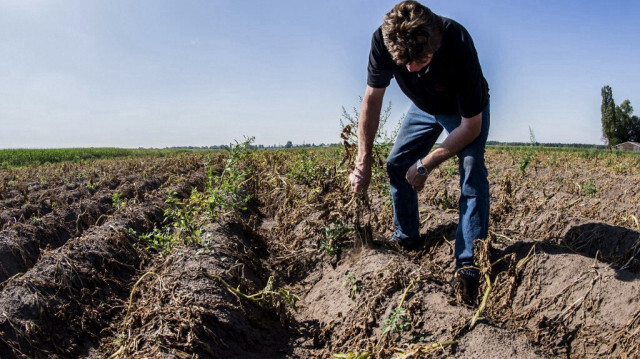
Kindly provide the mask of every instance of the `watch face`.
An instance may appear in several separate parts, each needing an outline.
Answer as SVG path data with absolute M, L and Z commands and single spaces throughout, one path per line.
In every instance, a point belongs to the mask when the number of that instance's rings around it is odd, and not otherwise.
M 426 172 L 426 168 L 421 166 L 417 168 L 419 174 L 422 175 L 426 175 L 427 171 Z

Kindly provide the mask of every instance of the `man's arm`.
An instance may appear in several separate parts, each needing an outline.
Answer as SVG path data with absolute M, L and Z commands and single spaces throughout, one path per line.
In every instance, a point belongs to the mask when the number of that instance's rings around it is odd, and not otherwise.
M 362 191 L 366 191 L 371 179 L 372 153 L 374 140 L 378 129 L 383 99 L 386 88 L 374 88 L 367 85 L 362 103 L 358 125 L 358 153 L 353 173 L 349 176 L 352 186 L 353 191 L 357 193 Z
M 476 139 L 480 134 L 482 126 L 482 112 L 470 118 L 463 117 L 459 126 L 451 132 L 438 148 L 422 159 L 422 163 L 427 169 L 430 172 L 442 163 L 459 152 Z M 423 188 L 426 180 L 426 176 L 422 176 L 417 173 L 416 166 L 411 166 L 407 172 L 406 177 L 407 181 L 418 191 Z

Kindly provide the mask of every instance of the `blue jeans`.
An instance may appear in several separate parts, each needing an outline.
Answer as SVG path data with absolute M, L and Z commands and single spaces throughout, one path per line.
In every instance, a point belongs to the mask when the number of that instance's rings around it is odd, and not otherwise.
M 409 167 L 416 164 L 417 160 L 427 155 L 444 129 L 449 133 L 461 124 L 461 115 L 441 115 L 433 116 L 421 110 L 412 104 L 399 130 L 395 144 L 387 160 L 387 171 L 389 175 L 394 214 L 395 236 L 400 241 L 411 241 L 419 239 L 419 218 L 417 193 L 405 179 L 405 175 Z M 490 122 L 489 104 L 483 111 L 481 133 L 475 140 L 458 153 L 461 194 L 459 200 L 459 223 L 456 234 L 455 247 L 456 268 L 473 264 L 473 243 L 476 239 L 487 238 L 490 205 L 489 202 L 489 186 L 484 158 L 485 148 Z

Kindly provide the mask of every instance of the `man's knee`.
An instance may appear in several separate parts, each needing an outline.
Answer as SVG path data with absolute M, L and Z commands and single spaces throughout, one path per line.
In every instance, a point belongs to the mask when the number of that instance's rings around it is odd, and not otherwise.
M 471 155 L 467 155 L 460 158 L 461 194 L 463 196 L 470 196 L 474 197 L 480 195 L 488 195 L 488 185 L 487 172 L 484 166 L 483 158 Z
M 388 157 L 387 159 L 386 166 L 386 170 L 389 176 L 391 176 L 399 172 L 399 167 L 398 162 L 396 157 Z
M 390 157 L 387 159 L 386 168 L 388 175 L 392 178 L 397 177 L 404 178 L 405 175 L 410 166 L 413 161 L 409 161 L 406 157 L 399 156 L 401 157 Z

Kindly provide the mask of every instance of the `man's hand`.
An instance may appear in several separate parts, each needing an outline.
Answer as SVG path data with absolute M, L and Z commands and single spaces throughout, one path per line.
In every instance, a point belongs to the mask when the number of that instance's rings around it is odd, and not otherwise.
M 428 175 L 420 175 L 417 170 L 416 164 L 411 165 L 407 171 L 405 177 L 407 181 L 416 191 L 420 191 L 424 188 Z
M 360 193 L 366 191 L 370 183 L 371 177 L 371 165 L 362 164 L 360 165 L 356 164 L 356 166 L 353 171 L 349 176 L 349 179 L 351 183 L 352 189 L 354 193 Z

